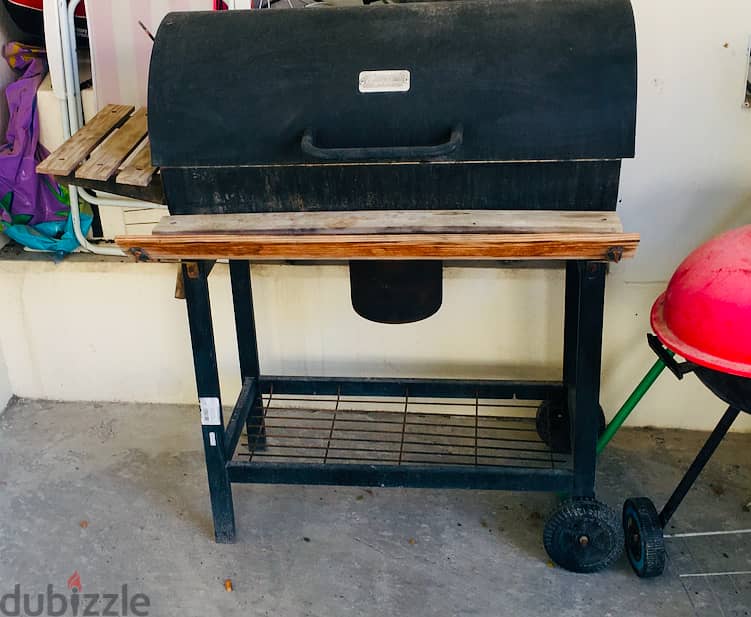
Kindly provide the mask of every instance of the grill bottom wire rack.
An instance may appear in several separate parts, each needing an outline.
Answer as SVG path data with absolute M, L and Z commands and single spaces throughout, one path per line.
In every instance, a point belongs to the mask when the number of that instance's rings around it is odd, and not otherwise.
M 251 437 L 246 432 L 234 459 L 248 462 L 329 463 L 342 463 L 401 465 L 425 465 L 549 469 L 571 469 L 571 456 L 552 452 L 538 436 L 535 426 L 536 402 L 494 399 L 422 399 L 402 397 L 295 396 L 267 394 L 261 400 L 263 407 L 254 411 L 255 418 L 250 420 Z M 265 444 L 255 434 L 260 425 L 265 426 Z

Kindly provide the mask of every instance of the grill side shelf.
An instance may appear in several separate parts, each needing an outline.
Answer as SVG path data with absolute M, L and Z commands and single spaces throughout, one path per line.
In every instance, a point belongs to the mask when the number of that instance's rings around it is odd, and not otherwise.
M 119 236 L 115 238 L 117 244 L 141 261 L 180 259 L 219 259 L 224 258 L 258 260 L 301 259 L 321 260 L 378 259 L 416 259 L 583 260 L 617 261 L 634 256 L 639 240 L 639 234 L 546 234 L 402 234 L 380 235 L 241 235 L 173 235 Z
M 95 117 L 37 166 L 37 173 L 44 174 L 66 176 L 72 173 L 100 143 L 104 141 L 114 129 L 126 122 L 134 108 L 126 105 L 106 105 Z
M 151 164 L 150 142 L 147 133 L 147 111 L 142 108 L 133 113 L 133 107 L 122 105 L 107 105 L 91 120 L 37 166 L 37 173 L 52 175 L 60 185 L 73 185 L 92 190 L 101 191 L 135 199 L 161 204 L 166 203 L 159 170 Z
M 151 233 L 158 235 L 195 234 L 269 234 L 273 235 L 326 234 L 358 235 L 377 234 L 459 233 L 500 233 L 515 234 L 538 233 L 572 233 L 599 234 L 622 233 L 623 229 L 619 216 L 612 211 L 533 211 L 425 210 L 389 211 L 279 212 L 214 215 L 181 215 L 164 217 Z
M 136 149 L 131 156 L 122 163 L 119 173 L 116 178 L 116 183 L 120 185 L 129 185 L 141 187 L 148 187 L 157 170 L 151 163 L 151 151 L 149 138 L 147 136 L 143 141 Z
M 555 259 L 561 260 L 580 259 L 617 261 L 634 255 L 639 242 L 639 234 L 624 233 L 617 214 L 610 212 L 524 212 L 409 211 L 403 212 L 296 213 L 194 216 L 189 215 L 166 217 L 150 236 L 117 236 L 117 244 L 141 261 L 160 259 L 212 259 L 225 258 L 262 260 L 293 259 L 500 259 L 506 260 Z

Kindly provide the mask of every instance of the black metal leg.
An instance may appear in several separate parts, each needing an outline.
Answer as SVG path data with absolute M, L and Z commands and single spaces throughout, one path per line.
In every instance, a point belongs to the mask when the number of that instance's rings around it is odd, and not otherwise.
M 578 323 L 580 295 L 579 264 L 575 261 L 567 261 L 565 275 L 564 333 L 563 368 L 563 381 L 566 386 L 571 387 L 575 381 L 576 371 L 576 353 L 578 333 Z
M 231 260 L 229 264 L 233 299 L 235 321 L 241 376 L 244 384 L 247 377 L 258 379 L 260 375 L 260 368 L 253 303 L 250 267 L 250 262 L 243 260 Z M 246 424 L 250 451 L 265 449 L 266 443 L 260 388 L 256 388 L 257 400 L 252 403 Z
M 200 406 L 203 439 L 216 541 L 222 543 L 233 542 L 235 537 L 235 524 L 231 488 L 225 461 L 225 433 L 221 402 L 208 284 L 208 275 L 212 267 L 212 262 L 203 261 L 183 263 L 184 284 L 197 388 Z
M 573 364 L 568 370 L 573 371 L 573 384 L 568 386 L 569 412 L 573 418 L 571 440 L 574 459 L 574 477 L 572 495 L 576 497 L 594 497 L 596 458 L 596 446 L 599 424 L 599 401 L 602 333 L 605 281 L 607 264 L 603 262 L 577 262 L 576 266 L 578 271 L 578 315 L 576 320 L 575 351 L 569 350 Z M 567 266 L 567 287 L 569 280 L 569 274 L 573 266 Z
M 710 459 L 738 415 L 740 410 L 730 405 L 705 443 L 660 513 L 659 519 L 663 529 L 667 524 L 707 463 Z

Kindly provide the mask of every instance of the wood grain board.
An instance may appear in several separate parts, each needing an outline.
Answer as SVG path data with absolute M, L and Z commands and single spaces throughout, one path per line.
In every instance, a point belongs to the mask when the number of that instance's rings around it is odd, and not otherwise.
M 299 259 L 322 260 L 375 259 L 438 259 L 559 260 L 580 259 L 617 261 L 634 255 L 639 241 L 639 234 L 613 233 L 605 234 L 577 233 L 481 234 L 477 233 L 429 234 L 382 234 L 360 235 L 312 234 L 304 235 L 229 234 L 171 234 L 115 237 L 115 243 L 141 261 L 168 259 L 218 259 L 222 258 L 260 260 Z
M 118 184 L 146 187 L 150 182 L 157 169 L 151 163 L 151 151 L 149 139 L 146 137 L 136 150 L 133 157 L 126 161 L 116 179 Z
M 116 129 L 100 147 L 96 149 L 86 161 L 76 170 L 76 177 L 105 181 L 118 170 L 121 164 L 130 154 L 147 134 L 147 111 L 142 108 L 135 112 L 120 128 Z
M 93 190 L 106 192 L 154 203 L 164 203 L 163 189 L 158 169 L 151 165 L 151 151 L 148 136 L 147 109 L 140 109 L 131 115 L 134 107 L 122 105 L 107 105 L 81 129 L 41 163 L 37 167 L 37 173 L 52 174 L 61 185 L 73 185 Z
M 602 234 L 621 233 L 623 229 L 619 216 L 614 212 L 542 211 L 518 211 L 407 210 L 403 211 L 358 211 L 267 213 L 208 215 L 182 215 L 165 217 L 151 232 L 157 235 L 273 234 L 277 235 L 306 234 L 332 234 L 355 235 L 379 234 L 452 233 L 522 234 L 541 233 Z
M 100 112 L 41 163 L 37 167 L 37 172 L 43 174 L 67 176 L 101 143 L 105 140 L 112 130 L 116 128 L 126 121 L 134 108 L 126 105 L 107 105 Z

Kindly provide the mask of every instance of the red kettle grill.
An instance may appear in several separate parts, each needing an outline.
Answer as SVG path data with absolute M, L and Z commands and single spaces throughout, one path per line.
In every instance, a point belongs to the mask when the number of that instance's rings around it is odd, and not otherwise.
M 659 514 L 651 500 L 645 497 L 630 498 L 625 502 L 623 512 L 626 552 L 632 568 L 640 577 L 652 577 L 662 573 L 665 563 L 663 530 L 740 412 L 751 412 L 751 224 L 722 234 L 693 251 L 675 271 L 665 291 L 654 303 L 651 313 L 651 325 L 655 334 L 648 335 L 649 344 L 663 362 L 679 379 L 691 371 L 717 396 L 729 406 L 675 490 Z M 680 363 L 675 360 L 674 353 L 687 360 Z

